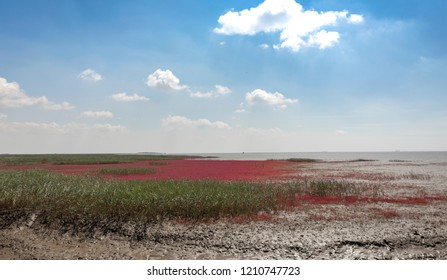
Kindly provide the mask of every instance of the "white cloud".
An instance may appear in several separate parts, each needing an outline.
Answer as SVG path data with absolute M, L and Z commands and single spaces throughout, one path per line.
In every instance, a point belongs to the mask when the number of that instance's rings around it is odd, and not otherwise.
M 119 125 L 105 124 L 97 124 L 90 127 L 94 130 L 102 132 L 111 133 L 118 133 L 127 132 L 127 129 L 123 126 Z
M 49 101 L 44 95 L 43 97 L 39 97 L 40 101 L 35 104 L 39 105 L 45 109 L 52 110 L 69 110 L 75 108 L 75 106 L 73 106 L 69 103 L 68 102 L 56 103 Z
M 351 14 L 348 19 L 349 22 L 354 24 L 358 24 L 363 22 L 364 20 L 364 19 L 363 15 L 357 14 Z
M 230 88 L 224 86 L 218 85 L 216 85 L 215 88 L 215 93 L 219 95 L 226 95 L 231 93 L 232 92 Z
M 278 128 L 262 129 L 250 127 L 250 128 L 247 129 L 246 132 L 251 135 L 264 136 L 281 136 L 285 135 L 285 133 L 282 129 Z
M 211 92 L 191 92 L 190 95 L 190 97 L 197 98 L 209 98 L 213 97 L 213 93 Z
M 101 80 L 103 79 L 101 75 L 93 70 L 89 68 L 87 69 L 86 69 L 79 74 L 78 77 L 79 78 L 83 80 L 92 81 L 96 82 Z
M 162 119 L 162 126 L 169 130 L 175 129 L 194 128 L 204 128 L 227 129 L 232 129 L 229 125 L 221 121 L 217 121 L 213 122 L 207 119 L 202 119 L 194 120 L 187 118 L 183 116 L 169 116 L 169 117 Z
M 0 121 L 6 119 L 7 119 L 7 115 L 0 112 Z
M 80 123 L 72 122 L 64 124 L 60 124 L 56 122 L 12 122 L 3 124 L 1 128 L 10 132 L 20 133 L 55 134 L 76 134 L 88 132 L 103 132 L 110 133 L 125 132 L 128 130 L 126 128 L 120 125 L 103 124 L 87 125 Z
M 313 10 L 304 10 L 302 6 L 294 0 L 266 0 L 256 7 L 239 11 L 230 11 L 219 17 L 218 21 L 221 26 L 220 28 L 215 28 L 214 32 L 226 35 L 232 35 L 236 34 L 247 35 L 252 35 L 263 32 L 265 33 L 280 32 L 280 43 L 275 45 L 274 48 L 287 48 L 294 52 L 298 52 L 302 47 L 311 46 L 317 46 L 322 49 L 332 46 L 339 40 L 334 37 L 339 36 L 338 32 L 334 31 L 329 32 L 322 28 L 333 27 L 339 22 L 344 21 L 348 23 L 355 24 L 363 22 L 363 16 L 358 14 L 353 14 L 349 15 L 348 11 L 332 11 L 320 12 Z M 320 41 L 324 44 L 319 44 L 315 37 L 321 30 L 327 33 L 320 33 Z
M 117 93 L 112 95 L 111 98 L 116 101 L 120 102 L 124 102 L 141 101 L 149 101 L 149 98 L 135 94 L 131 95 L 129 95 L 125 92 L 121 92 L 123 93 Z
M 261 89 L 256 89 L 246 94 L 246 100 L 249 105 L 265 105 L 272 106 L 278 109 L 285 109 L 287 106 L 298 102 L 298 99 L 293 99 L 287 98 L 282 94 L 278 92 L 272 93 L 267 92 Z
M 81 117 L 92 118 L 113 118 L 113 113 L 108 111 L 87 111 L 82 113 L 81 112 Z
M 192 92 L 190 93 L 190 97 L 197 98 L 209 98 L 223 96 L 230 94 L 232 92 L 230 88 L 224 86 L 218 85 L 216 85 L 214 91 L 206 92 Z
M 242 101 L 239 105 L 239 108 L 235 110 L 235 113 L 242 113 L 246 112 L 245 107 L 244 109 L 245 105 Z
M 46 96 L 36 97 L 31 97 L 26 95 L 17 82 L 9 82 L 4 78 L 0 77 L 0 107 L 17 107 L 34 106 L 38 106 L 50 110 L 64 110 L 73 109 L 74 107 L 69 102 L 56 103 L 49 101 Z
M 326 30 L 322 30 L 320 31 L 314 35 L 310 35 L 308 42 L 309 45 L 315 45 L 319 47 L 320 49 L 324 49 L 328 47 L 331 47 L 337 43 L 338 43 L 340 36 L 338 32 L 327 32 Z
M 269 49 L 270 47 L 268 44 L 264 43 L 262 44 L 260 44 L 259 47 L 263 49 Z
M 171 90 L 175 90 L 175 91 L 187 89 L 189 87 L 186 85 L 181 85 L 179 80 L 169 69 L 165 70 L 157 69 L 155 72 L 149 75 L 146 81 L 146 84 L 150 87 L 162 88 Z
M 125 127 L 120 125 L 106 123 L 88 124 L 77 122 L 42 122 L 30 121 L 10 122 L 0 120 L 0 153 L 101 153 L 139 151 L 143 147 L 147 147 L 147 138 L 142 139 L 138 136 L 136 136 Z
M 66 132 L 65 129 L 72 126 L 71 124 L 68 124 L 64 126 L 58 124 L 54 122 L 47 123 L 27 122 L 13 122 L 8 124 L 7 128 L 8 128 L 13 131 L 17 131 L 30 130 L 34 129 L 39 131 L 48 130 L 53 130 L 53 131 L 58 133 L 62 133 Z
M 191 90 L 189 86 L 181 84 L 179 78 L 176 77 L 169 69 L 165 70 L 157 69 L 155 72 L 149 75 L 146 81 L 147 86 L 152 87 L 165 89 L 177 91 L 184 90 L 188 90 L 190 97 L 197 98 L 209 98 L 221 96 L 231 93 L 231 89 L 227 87 L 220 85 L 216 85 L 214 90 L 205 92 L 199 91 L 195 91 Z

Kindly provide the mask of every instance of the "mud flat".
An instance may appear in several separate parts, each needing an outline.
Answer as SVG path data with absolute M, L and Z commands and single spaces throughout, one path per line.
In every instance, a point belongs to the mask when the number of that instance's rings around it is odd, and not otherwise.
M 261 215 L 255 220 L 223 219 L 211 222 L 171 221 L 161 221 L 147 226 L 142 237 L 136 239 L 114 232 L 102 233 L 98 231 L 87 235 L 71 231 L 48 228 L 36 222 L 36 215 L 31 214 L 28 218 L 4 227 L 0 229 L 0 259 L 447 259 L 447 163 L 358 161 L 354 162 L 315 163 L 292 165 L 283 180 L 305 180 L 322 179 L 346 181 L 366 185 L 377 185 L 386 199 L 370 201 L 343 201 L 326 200 L 304 203 L 298 208 L 273 215 Z M 135 230 L 129 224 L 129 231 Z

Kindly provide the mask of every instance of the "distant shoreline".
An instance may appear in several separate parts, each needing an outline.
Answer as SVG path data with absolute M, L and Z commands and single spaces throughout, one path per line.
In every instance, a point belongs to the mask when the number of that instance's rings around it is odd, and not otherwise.
M 233 160 L 267 160 L 269 159 L 282 160 L 290 158 L 308 158 L 326 161 L 347 161 L 361 159 L 388 161 L 393 160 L 433 162 L 447 162 L 447 151 L 393 151 L 391 152 L 289 152 L 282 152 L 274 153 L 276 152 L 262 153 L 252 152 L 238 153 L 189 153 L 189 155 L 204 157 L 214 157 L 218 159 Z

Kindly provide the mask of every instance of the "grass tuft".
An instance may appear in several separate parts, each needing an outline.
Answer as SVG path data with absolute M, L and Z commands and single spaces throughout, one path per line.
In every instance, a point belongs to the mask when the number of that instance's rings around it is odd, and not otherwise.
M 168 165 L 169 163 L 170 162 L 162 161 L 151 161 L 150 160 L 149 165 L 153 166 L 157 166 Z
M 423 180 L 427 181 L 431 180 L 431 178 L 432 176 L 428 174 L 423 174 L 411 172 L 407 173 L 400 176 L 402 179 L 419 180 Z

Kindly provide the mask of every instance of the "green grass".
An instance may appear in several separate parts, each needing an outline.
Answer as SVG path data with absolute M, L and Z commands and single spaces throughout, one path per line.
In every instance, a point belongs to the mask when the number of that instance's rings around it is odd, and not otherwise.
M 192 158 L 188 156 L 174 155 L 160 155 L 156 154 L 152 155 L 130 154 L 28 154 L 14 155 L 4 154 L 0 156 L 0 164 L 7 165 L 39 164 L 49 163 L 50 164 L 108 164 L 125 163 L 146 160 L 156 160 L 179 159 Z
M 69 176 L 42 170 L 12 171 L 2 170 L 0 174 L 0 209 L 25 209 L 42 212 L 51 217 L 65 217 L 70 220 L 75 216 L 79 216 L 100 219 L 106 217 L 122 220 L 132 219 L 149 221 L 158 218 L 215 218 L 251 214 L 261 211 L 276 211 L 283 210 L 282 205 L 278 204 L 278 198 L 293 198 L 298 194 L 326 196 L 346 196 L 363 194 L 367 191 L 353 184 L 333 181 L 295 181 L 283 183 L 227 182 L 206 180 L 200 181 L 131 181 L 109 180 L 93 176 Z
M 79 216 L 95 220 L 106 218 L 111 218 L 121 220 L 144 220 L 148 221 L 159 218 L 213 218 L 256 213 L 260 211 L 278 210 L 276 200 L 279 194 L 286 194 L 286 189 L 278 188 L 246 182 L 194 181 L 130 181 L 108 180 L 97 177 L 79 176 L 69 176 L 41 170 L 29 170 L 27 171 L 0 171 L 0 209 L 24 209 L 41 212 L 50 217 L 55 218 L 74 219 Z
M 121 168 L 117 167 L 115 168 L 102 168 L 98 170 L 98 173 L 102 175 L 123 175 L 144 174 L 152 174 L 157 172 L 157 169 L 153 168 L 142 168 L 144 167 L 138 168 L 139 167 L 133 168 Z

